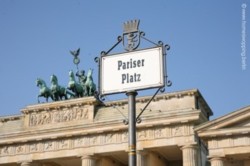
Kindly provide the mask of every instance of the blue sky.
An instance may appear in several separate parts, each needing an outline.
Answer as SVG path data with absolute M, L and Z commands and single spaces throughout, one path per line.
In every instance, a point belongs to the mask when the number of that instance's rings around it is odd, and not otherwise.
M 94 61 L 95 57 L 100 55 L 100 51 L 107 50 L 115 43 L 118 36 L 122 34 L 122 26 L 125 21 L 136 19 L 140 19 L 140 29 L 146 33 L 146 37 L 156 42 L 160 40 L 172 47 L 168 54 L 168 76 L 174 84 L 166 90 L 170 92 L 198 88 L 214 112 L 213 118 L 219 117 L 237 109 L 250 105 L 250 54 L 246 53 L 246 69 L 242 70 L 241 44 L 242 4 L 247 3 L 246 11 L 247 27 L 249 23 L 249 0 L 211 0 L 207 1 L 193 0 L 186 1 L 176 0 L 128 0 L 124 1 L 110 0 L 102 1 L 93 0 L 89 1 L 83 0 L 0 0 L 0 83 L 1 87 L 0 100 L 0 116 L 19 114 L 21 109 L 28 105 L 37 103 L 37 95 L 39 90 L 35 83 L 37 77 L 43 78 L 50 87 L 49 79 L 52 74 L 57 75 L 60 84 L 66 86 L 68 82 L 68 71 L 76 68 L 72 61 L 73 58 L 68 51 L 81 47 L 81 59 L 80 68 L 86 70 L 94 67 L 94 78 L 97 83 L 97 65 Z M 154 91 L 139 92 L 139 95 L 153 95 Z M 245 40 L 248 47 L 249 36 Z M 126 98 L 125 94 L 118 97 Z M 122 47 L 115 51 L 121 51 Z M 113 95 L 112 99 L 117 98 Z

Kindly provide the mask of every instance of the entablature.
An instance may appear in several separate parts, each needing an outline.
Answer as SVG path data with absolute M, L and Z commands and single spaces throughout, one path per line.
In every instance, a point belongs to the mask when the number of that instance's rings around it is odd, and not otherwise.
M 87 97 L 78 99 L 33 105 L 28 106 L 22 110 L 23 115 L 17 118 L 12 118 L 13 122 L 17 120 L 22 122 L 18 130 L 14 130 L 15 126 L 9 126 L 9 130 L 2 133 L 0 137 L 0 144 L 10 144 L 41 140 L 52 139 L 85 135 L 93 135 L 103 133 L 127 130 L 127 126 L 122 123 L 124 117 L 116 110 L 117 108 L 121 110 L 126 117 L 128 112 L 127 100 L 120 100 L 118 101 L 105 103 L 105 106 L 93 97 Z M 142 123 L 136 125 L 139 130 L 154 127 L 163 127 L 175 125 L 177 126 L 181 124 L 190 124 L 194 125 L 199 124 L 207 120 L 202 114 L 201 110 L 196 109 L 195 101 L 199 92 L 196 90 L 191 90 L 187 91 L 183 91 L 157 95 L 142 116 Z M 150 97 L 137 97 L 137 114 L 139 114 L 141 110 L 145 105 L 148 100 L 150 100 Z M 4 127 L 0 126 L 0 132 Z

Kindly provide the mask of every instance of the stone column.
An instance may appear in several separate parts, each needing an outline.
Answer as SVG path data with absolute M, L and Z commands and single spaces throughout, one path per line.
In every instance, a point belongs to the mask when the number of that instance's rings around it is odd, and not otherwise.
M 96 164 L 96 158 L 94 156 L 90 155 L 85 155 L 81 157 L 82 162 L 82 166 L 95 166 Z
M 223 163 L 223 159 L 220 157 L 215 157 L 210 159 L 211 166 L 223 166 L 224 164 Z
M 31 162 L 28 162 L 24 161 L 26 162 L 21 162 L 21 166 L 31 166 Z
M 186 145 L 181 148 L 183 156 L 183 166 L 198 166 L 198 160 L 197 156 L 198 158 L 197 149 L 197 145 Z
M 147 162 L 147 160 L 146 160 L 148 152 L 142 150 L 138 150 L 140 151 L 137 151 L 137 166 L 145 166 Z

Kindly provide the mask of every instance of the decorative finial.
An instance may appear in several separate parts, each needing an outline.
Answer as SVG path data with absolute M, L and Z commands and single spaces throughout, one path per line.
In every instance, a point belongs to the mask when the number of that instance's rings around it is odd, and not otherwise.
M 75 51 L 70 51 L 70 53 L 74 56 L 73 63 L 77 65 L 80 63 L 80 59 L 78 57 L 80 53 L 80 48 L 79 48 Z
M 133 33 L 139 31 L 138 27 L 139 29 L 139 26 L 140 20 L 131 20 L 124 23 L 123 33 L 125 34 L 129 33 Z
M 124 28 L 123 31 L 123 45 L 125 50 L 130 51 L 135 50 L 140 44 L 140 38 L 139 25 L 140 21 L 138 20 L 133 20 L 125 22 L 123 28 Z

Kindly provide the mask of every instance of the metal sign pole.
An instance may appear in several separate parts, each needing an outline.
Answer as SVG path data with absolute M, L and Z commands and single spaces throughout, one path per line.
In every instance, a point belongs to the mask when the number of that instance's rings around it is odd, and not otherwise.
M 137 93 L 136 91 L 131 91 L 133 92 L 127 92 L 126 94 L 128 97 L 128 117 L 129 119 L 128 134 L 129 137 L 128 148 L 129 166 L 136 166 L 137 159 L 136 158 L 136 102 L 135 100 Z
M 137 119 L 139 124 L 141 115 L 155 96 L 165 85 L 164 79 L 168 75 L 164 72 L 165 62 L 165 49 L 163 49 L 163 43 L 159 41 L 158 44 L 153 42 L 148 39 L 144 37 L 145 33 L 139 30 L 139 20 L 132 20 L 124 23 L 123 30 L 123 35 L 118 37 L 118 42 L 110 49 L 106 52 L 102 52 L 99 66 L 100 97 L 108 94 L 112 94 L 125 92 L 128 97 L 128 150 L 129 166 L 136 166 L 137 161 L 136 150 L 136 125 Z M 139 115 L 136 118 L 136 98 L 137 94 L 136 90 L 148 89 L 151 88 L 159 88 L 155 94 Z M 122 54 L 117 54 L 113 56 L 107 56 L 107 54 L 113 50 L 121 41 L 127 53 Z M 146 50 L 146 49 L 135 52 L 135 50 L 139 47 L 141 39 L 145 40 L 156 46 L 158 46 Z M 147 74 L 147 70 L 151 70 L 155 69 L 156 76 L 152 80 L 150 75 Z M 120 79 L 113 79 L 113 76 L 109 73 L 115 73 L 116 76 L 120 75 Z M 141 67 L 140 70 L 136 70 L 136 72 L 134 72 L 136 67 Z M 152 61 L 156 61 L 155 66 L 152 65 Z M 99 62 L 99 58 L 95 58 L 96 62 Z M 140 84 L 134 84 L 134 82 L 140 82 Z M 123 73 L 126 68 L 127 74 Z M 112 84 L 108 83 L 112 79 Z M 171 81 L 168 81 L 168 85 L 170 85 Z M 169 45 L 166 45 L 169 50 Z M 142 74 L 145 77 L 141 77 Z M 142 81 L 141 78 L 145 78 Z M 123 121 L 127 123 L 127 120 Z

